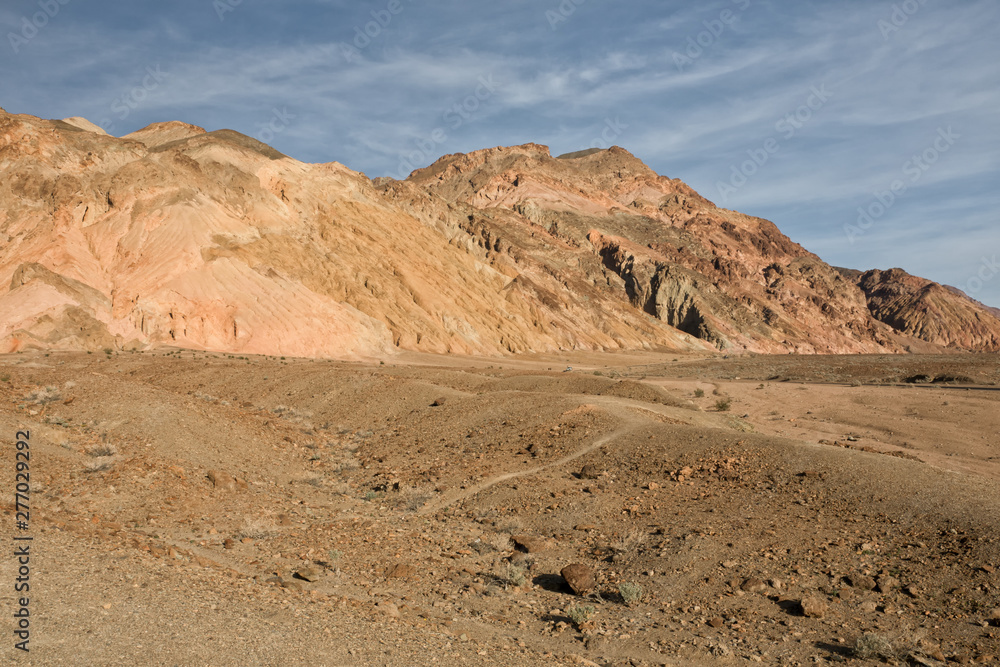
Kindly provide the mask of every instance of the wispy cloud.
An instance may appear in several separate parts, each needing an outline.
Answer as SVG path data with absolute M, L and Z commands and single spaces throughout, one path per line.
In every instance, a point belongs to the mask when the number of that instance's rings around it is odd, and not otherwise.
M 1000 20 L 1000 6 L 987 0 L 927 4 L 886 36 L 878 23 L 891 15 L 893 3 L 748 0 L 696 3 L 644 1 L 626 4 L 583 3 L 554 28 L 545 15 L 560 4 L 517 0 L 498 6 L 401 1 L 403 7 L 354 58 L 346 58 L 344 47 L 388 4 L 305 0 L 269 4 L 241 2 L 220 22 L 209 3 L 197 1 L 117 3 L 73 0 L 16 55 L 7 43 L 0 44 L 0 104 L 11 111 L 54 117 L 83 115 L 96 122 L 111 120 L 118 135 L 152 122 L 177 118 L 213 129 L 228 127 L 253 135 L 281 108 L 295 116 L 272 140 L 280 151 L 306 161 L 339 161 L 370 175 L 397 174 L 402 160 L 422 146 L 428 163 L 439 154 L 528 141 L 551 144 L 554 154 L 587 147 L 611 120 L 628 126 L 614 138 L 661 173 L 682 178 L 711 199 L 720 200 L 718 183 L 774 137 L 778 147 L 724 205 L 773 219 L 787 233 L 831 262 L 853 266 L 898 266 L 942 280 L 959 279 L 980 248 L 1000 246 L 995 185 L 1000 167 L 1000 73 L 994 27 Z M 925 149 L 939 127 L 951 126 L 963 136 L 857 244 L 846 243 L 842 227 L 876 192 L 889 186 L 911 154 Z M 788 138 L 777 124 L 806 104 L 813 86 L 826 86 L 834 93 Z M 146 90 L 124 119 L 114 103 L 141 85 L 148 67 L 159 67 L 166 77 L 154 90 Z M 446 114 L 473 95 L 484 75 L 497 84 L 456 127 Z M 17 0 L 0 9 L 3 32 L 17 31 L 23 16 L 37 10 L 36 2 Z M 691 65 L 679 69 L 673 56 L 693 39 L 705 44 Z M 999 279 L 978 297 L 1000 305 Z M 720 31 L 715 21 L 728 9 L 735 18 Z

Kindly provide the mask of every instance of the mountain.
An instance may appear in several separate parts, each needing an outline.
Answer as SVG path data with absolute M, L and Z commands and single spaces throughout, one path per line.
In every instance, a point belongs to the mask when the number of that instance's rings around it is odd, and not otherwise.
M 1000 320 L 972 301 L 942 289 L 924 318 L 945 318 L 919 326 L 874 304 L 864 287 L 785 237 L 769 221 L 718 208 L 680 181 L 658 175 L 620 147 L 553 158 L 546 147 L 533 144 L 446 156 L 402 181 L 369 178 L 338 163 L 304 164 L 234 130 L 213 131 L 179 122 L 159 123 L 117 139 L 81 118 L 52 121 L 0 111 L 0 287 L 0 352 L 30 347 L 79 349 L 132 348 L 166 345 L 231 352 L 326 357 L 383 357 L 398 349 L 483 355 L 573 349 L 606 350 L 643 348 L 807 353 L 898 352 L 908 349 L 998 349 Z M 977 328 L 945 335 L 971 318 L 979 318 Z M 904 314 L 925 308 L 920 301 L 899 302 Z
M 994 351 L 1000 349 L 1000 334 L 996 313 L 969 298 L 959 291 L 907 273 L 901 269 L 895 268 L 887 271 L 873 270 L 866 272 L 859 277 L 858 284 L 865 293 L 870 309 L 875 317 L 899 331 L 911 336 L 947 347 L 973 350 Z

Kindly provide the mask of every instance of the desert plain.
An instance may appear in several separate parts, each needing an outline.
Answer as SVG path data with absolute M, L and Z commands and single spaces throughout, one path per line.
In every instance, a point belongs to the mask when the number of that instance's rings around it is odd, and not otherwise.
M 15 432 L 31 431 L 31 651 L 15 655 L 9 620 L 0 654 L 8 665 L 401 665 L 996 664 L 1000 656 L 1000 371 L 997 354 L 794 356 L 697 352 L 563 353 L 484 357 L 403 352 L 383 359 L 353 362 L 170 349 L 88 352 L 27 351 L 0 356 L 0 417 L 5 469 L 4 509 L 12 516 Z M 16 561 L 0 558 L 5 617 L 15 604 Z M 0 529 L 7 550 L 16 531 L 7 519 Z

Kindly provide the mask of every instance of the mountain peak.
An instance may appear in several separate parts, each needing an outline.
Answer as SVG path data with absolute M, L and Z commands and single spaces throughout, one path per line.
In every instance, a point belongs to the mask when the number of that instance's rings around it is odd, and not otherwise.
M 204 128 L 179 121 L 156 122 L 134 132 L 121 137 L 123 138 L 138 141 L 151 148 L 207 133 Z

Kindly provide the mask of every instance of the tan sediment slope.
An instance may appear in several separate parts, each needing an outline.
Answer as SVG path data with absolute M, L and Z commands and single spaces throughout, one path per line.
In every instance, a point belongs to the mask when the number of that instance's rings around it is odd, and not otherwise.
M 83 130 L 99 134 L 106 135 L 108 134 L 103 128 L 82 117 L 71 117 L 69 118 L 63 119 L 63 122 Z
M 545 351 L 646 349 L 829 352 L 896 352 L 919 345 L 923 329 L 898 332 L 871 316 L 861 288 L 781 234 L 771 222 L 716 208 L 679 181 L 659 176 L 621 148 L 558 161 L 535 144 L 446 157 L 403 182 L 368 178 L 337 163 L 306 165 L 231 129 L 212 131 L 179 122 L 158 123 L 121 138 L 110 137 L 82 118 L 54 121 L 0 112 L 0 350 L 172 346 L 233 352 L 324 357 L 384 357 L 398 350 L 487 355 Z M 929 345 L 990 350 L 991 323 L 983 331 L 952 339 L 931 336 Z

